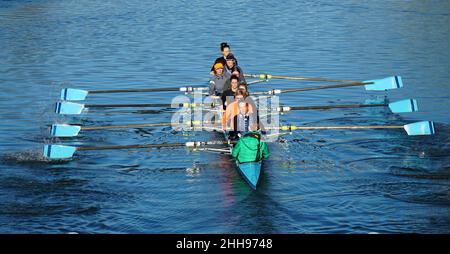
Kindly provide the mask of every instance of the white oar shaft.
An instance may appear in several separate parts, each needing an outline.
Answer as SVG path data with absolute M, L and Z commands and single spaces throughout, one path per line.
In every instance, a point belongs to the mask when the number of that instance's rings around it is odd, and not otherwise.
M 171 122 L 163 123 L 152 123 L 132 124 L 117 125 L 105 126 L 83 126 L 82 125 L 81 130 L 85 131 L 94 130 L 99 130 L 116 129 L 129 128 L 146 127 L 150 127 L 169 126 L 186 125 L 195 126 L 199 126 L 202 124 L 219 124 L 222 122 L 216 121 L 217 122 L 207 121 L 202 121 L 204 122 L 198 121 L 192 121 L 190 122 L 186 122 L 182 123 L 178 122 L 170 123 Z
M 212 145 L 216 145 L 227 144 L 231 142 L 229 141 L 204 141 L 202 142 L 194 142 L 178 143 L 156 144 L 147 144 L 125 145 L 108 146 L 86 147 L 77 147 L 76 149 L 80 151 L 85 150 L 114 150 L 129 149 L 150 148 L 155 148 L 176 147 L 199 147 Z

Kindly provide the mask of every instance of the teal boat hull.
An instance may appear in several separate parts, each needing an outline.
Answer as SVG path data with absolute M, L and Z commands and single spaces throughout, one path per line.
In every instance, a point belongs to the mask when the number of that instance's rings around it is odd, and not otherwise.
M 240 174 L 248 184 L 253 190 L 256 190 L 260 178 L 262 166 L 262 161 L 257 162 L 253 162 L 239 163 L 236 159 L 236 163 L 237 169 Z M 224 134 L 226 140 L 228 140 L 228 133 Z
M 242 163 L 236 162 L 237 166 L 239 172 L 249 185 L 252 189 L 256 190 L 258 182 L 261 174 L 262 162 L 252 162 Z

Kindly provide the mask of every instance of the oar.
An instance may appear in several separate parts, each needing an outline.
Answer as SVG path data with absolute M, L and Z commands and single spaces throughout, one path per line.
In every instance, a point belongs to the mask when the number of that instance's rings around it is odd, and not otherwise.
M 292 76 L 285 76 L 266 74 L 244 74 L 244 77 L 257 78 L 269 80 L 267 79 L 279 79 L 296 80 L 313 81 L 332 82 L 347 82 L 360 83 L 360 81 L 346 80 L 337 79 L 333 79 L 317 77 L 312 77 Z
M 72 101 L 85 100 L 88 94 L 116 93 L 120 93 L 143 92 L 162 92 L 177 91 L 186 92 L 186 93 L 206 90 L 209 88 L 201 87 L 184 87 L 172 88 L 168 87 L 166 88 L 159 88 L 137 89 L 128 89 L 106 90 L 85 90 L 70 88 L 65 88 L 61 90 L 60 96 L 61 100 L 70 100 Z
M 76 115 L 80 114 L 86 108 L 124 108 L 147 107 L 156 107 L 167 108 L 178 107 L 191 108 L 207 106 L 212 107 L 218 106 L 214 103 L 210 103 L 206 104 L 200 103 L 191 103 L 169 104 L 81 104 L 72 102 L 62 101 L 56 103 L 55 108 L 55 113 L 62 114 L 72 115 Z
M 82 126 L 78 125 L 60 124 L 52 124 L 50 128 L 50 133 L 52 137 L 74 137 L 78 135 L 80 131 L 102 130 L 115 129 L 135 128 L 148 127 L 169 126 L 178 124 L 182 124 L 186 125 L 195 126 L 202 124 L 201 121 L 192 121 L 190 122 L 180 123 L 174 122 L 176 123 L 154 123 L 132 124 L 119 125 L 103 126 Z M 211 124 L 211 122 L 203 122 L 205 124 Z
M 383 107 L 388 106 L 393 113 L 399 113 L 414 112 L 418 111 L 417 101 L 414 99 L 407 99 L 395 102 L 387 104 L 383 103 L 379 104 L 356 104 L 338 105 L 316 106 L 305 106 L 283 107 L 278 107 L 277 110 L 279 112 L 286 112 L 296 110 L 321 110 L 325 109 L 346 108 L 354 108 L 377 107 Z
M 315 90 L 329 89 L 338 88 L 350 87 L 359 86 L 365 86 L 365 90 L 381 91 L 400 88 L 404 86 L 400 76 L 391 76 L 393 77 L 388 77 L 381 79 L 376 80 L 372 80 L 356 83 L 346 83 L 333 85 L 329 85 L 309 87 L 283 90 L 276 89 L 266 92 L 262 92 L 262 94 L 278 94 L 284 93 L 295 92 L 299 92 Z M 257 92 L 252 94 L 261 94 Z
M 285 131 L 306 130 L 316 130 L 339 129 L 404 129 L 408 135 L 431 135 L 435 134 L 434 122 L 430 121 L 423 121 L 404 125 L 394 125 L 390 126 L 384 125 L 379 126 L 375 125 L 369 126 L 292 126 L 290 125 L 278 127 L 265 127 L 268 129 L 276 129 Z
M 262 79 L 264 80 L 256 80 L 248 82 L 247 81 L 247 85 L 250 85 L 264 82 L 268 82 L 268 80 L 266 79 Z
M 231 144 L 231 141 L 207 141 L 203 142 L 193 142 L 179 143 L 157 144 L 142 144 L 128 145 L 108 146 L 86 147 L 79 147 L 60 145 L 44 145 L 43 152 L 43 157 L 51 159 L 67 159 L 72 157 L 76 151 L 97 150 L 111 150 L 130 149 L 153 148 L 183 147 L 191 147 L 193 148 L 206 146 L 210 145 Z

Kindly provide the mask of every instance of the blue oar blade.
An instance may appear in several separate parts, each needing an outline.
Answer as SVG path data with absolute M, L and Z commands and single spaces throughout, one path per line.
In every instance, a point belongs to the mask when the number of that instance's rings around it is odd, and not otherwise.
M 404 125 L 404 129 L 405 129 L 408 135 L 431 135 L 435 134 L 435 132 L 434 123 L 431 121 L 423 121 L 414 123 Z
M 61 90 L 61 100 L 71 100 L 75 101 L 80 100 L 85 100 L 88 93 L 88 91 L 79 89 L 67 88 L 65 88 Z
M 62 101 L 64 102 L 57 102 L 55 108 L 55 112 L 58 114 L 81 114 L 81 113 L 84 108 L 84 104 L 81 104 L 69 102 Z
M 402 80 L 400 76 L 390 76 L 392 77 L 388 77 L 381 79 L 364 81 L 365 83 L 368 82 L 373 82 L 373 84 L 367 85 L 365 85 L 365 89 L 368 90 L 381 91 L 386 90 L 395 89 L 403 87 L 403 85 Z
M 77 136 L 81 129 L 81 126 L 64 124 L 53 124 L 50 130 L 51 136 L 56 137 L 72 137 Z
M 44 157 L 51 159 L 65 159 L 73 157 L 73 155 L 76 151 L 76 147 L 60 145 L 44 145 L 43 152 Z
M 388 105 L 390 109 L 393 113 L 397 113 L 414 112 L 418 111 L 417 101 L 414 99 L 405 99 L 407 100 L 396 101 L 398 102 L 389 103 Z

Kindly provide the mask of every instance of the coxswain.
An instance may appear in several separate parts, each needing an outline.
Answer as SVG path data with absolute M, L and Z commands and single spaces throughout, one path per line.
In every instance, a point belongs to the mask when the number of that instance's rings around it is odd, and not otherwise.
M 260 161 L 269 157 L 269 151 L 266 142 L 262 140 L 261 135 L 257 130 L 257 127 L 254 125 L 250 125 L 250 132 L 245 133 L 242 137 L 240 137 L 238 141 L 231 151 L 232 157 L 236 159 L 240 163 Z

